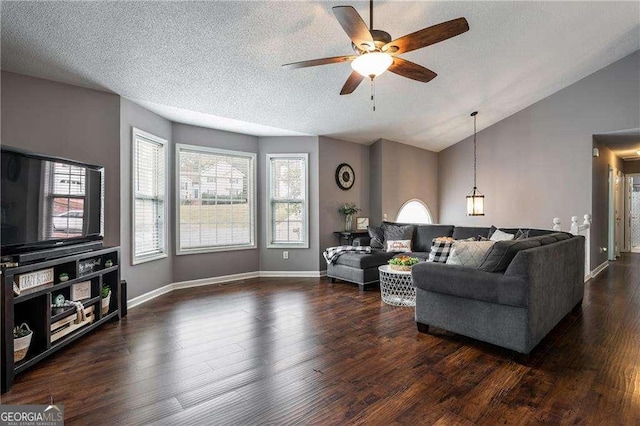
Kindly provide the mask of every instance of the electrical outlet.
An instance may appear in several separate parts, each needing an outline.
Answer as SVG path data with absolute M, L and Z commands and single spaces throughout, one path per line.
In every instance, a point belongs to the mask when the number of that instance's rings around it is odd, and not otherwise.
M 284 260 L 288 260 L 289 258 L 289 252 L 287 251 L 283 251 L 283 258 Z

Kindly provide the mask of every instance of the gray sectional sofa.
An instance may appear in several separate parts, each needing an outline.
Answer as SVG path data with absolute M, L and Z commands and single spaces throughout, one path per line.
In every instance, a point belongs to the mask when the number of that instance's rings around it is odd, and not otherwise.
M 415 318 L 419 332 L 426 332 L 433 326 L 513 350 L 526 355 L 577 305 L 583 300 L 585 237 L 551 231 L 530 229 L 529 238 L 494 243 L 494 250 L 487 254 L 494 256 L 492 269 L 485 270 L 441 263 L 422 262 L 412 268 L 412 277 L 416 292 Z M 348 253 L 341 256 L 335 265 L 328 265 L 328 277 L 357 282 L 361 286 L 378 283 L 377 268 L 396 254 L 375 250 L 369 255 Z M 488 234 L 490 228 L 459 227 L 436 225 L 417 225 L 414 231 L 413 249 L 417 251 L 409 254 L 426 260 L 432 239 L 439 236 L 449 236 L 460 239 Z M 519 229 L 503 229 L 503 231 L 515 234 Z

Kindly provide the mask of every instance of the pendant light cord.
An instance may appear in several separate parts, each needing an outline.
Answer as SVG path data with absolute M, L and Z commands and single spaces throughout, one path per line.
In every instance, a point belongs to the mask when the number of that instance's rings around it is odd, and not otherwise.
M 477 186 L 476 184 L 477 178 L 477 157 L 476 136 L 477 130 L 476 123 L 476 114 L 474 114 L 474 166 L 474 193 Z

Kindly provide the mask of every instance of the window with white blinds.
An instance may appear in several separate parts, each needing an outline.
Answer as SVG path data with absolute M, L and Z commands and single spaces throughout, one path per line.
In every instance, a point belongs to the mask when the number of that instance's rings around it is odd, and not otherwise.
M 256 170 L 256 154 L 250 153 L 178 144 L 176 148 L 177 189 L 177 254 L 184 254 L 252 248 L 256 248 L 256 199 L 255 184 Z
M 267 154 L 268 193 L 267 197 L 268 235 L 268 247 L 291 248 L 309 248 L 308 227 L 309 218 L 308 207 L 308 174 L 307 170 L 308 154 Z
M 132 188 L 133 243 L 132 254 L 132 263 L 136 264 L 162 258 L 167 256 L 167 208 L 166 204 L 167 194 L 167 175 L 166 140 L 135 128 L 133 128 L 132 143 L 133 147 Z

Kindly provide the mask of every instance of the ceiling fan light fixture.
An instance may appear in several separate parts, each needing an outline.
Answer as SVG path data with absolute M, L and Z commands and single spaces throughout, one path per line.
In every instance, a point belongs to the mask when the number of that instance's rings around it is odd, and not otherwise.
M 393 63 L 393 58 L 389 54 L 381 52 L 372 52 L 368 53 L 364 53 L 356 58 L 351 64 L 353 70 L 365 77 L 375 78 L 385 72 Z

